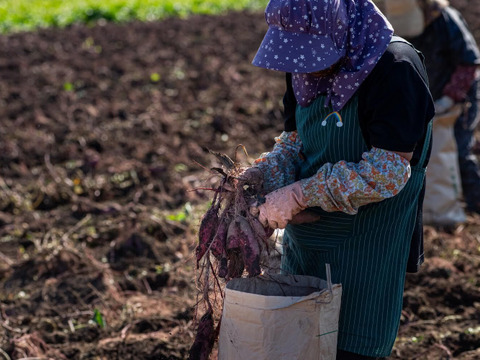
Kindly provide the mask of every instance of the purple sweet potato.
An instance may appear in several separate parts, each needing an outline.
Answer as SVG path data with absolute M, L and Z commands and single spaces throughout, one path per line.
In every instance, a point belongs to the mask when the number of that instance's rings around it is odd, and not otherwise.
M 229 226 L 231 221 L 224 213 L 219 220 L 219 224 L 211 244 L 210 249 L 212 253 L 218 260 L 222 258 L 226 253 L 227 239 Z
M 226 249 L 229 250 L 236 249 L 240 249 L 244 247 L 244 236 L 242 233 L 242 229 L 241 229 L 239 221 L 238 222 L 236 217 L 233 221 L 231 221 L 228 228 L 226 244 Z
M 253 230 L 250 224 L 247 219 L 242 216 L 237 216 L 235 220 L 239 223 L 239 226 L 244 243 L 244 247 L 243 251 L 245 267 L 250 276 L 255 276 L 260 274 L 260 246 Z
M 199 321 L 196 335 L 195 340 L 189 351 L 189 360 L 208 360 L 210 354 L 213 348 L 215 340 L 215 330 L 213 316 L 213 311 L 210 307 Z
M 244 241 L 241 231 L 239 222 L 235 220 L 232 220 L 229 225 L 228 230 L 226 245 L 227 256 L 228 260 L 227 271 L 227 278 L 229 279 L 242 276 L 245 267 L 243 255 Z
M 220 259 L 218 267 L 218 276 L 221 278 L 226 278 L 228 275 L 228 260 L 226 256 L 226 255 Z
M 273 233 L 274 230 L 268 227 L 264 227 L 257 218 L 252 216 L 248 216 L 248 221 L 259 244 L 264 244 L 264 245 L 268 253 L 269 252 L 268 243 L 267 239 L 268 240 Z
M 260 274 L 260 246 L 253 230 L 246 218 L 238 214 L 229 226 L 227 240 L 227 250 L 238 249 L 243 256 L 243 262 L 246 269 L 250 276 L 255 276 Z
M 220 319 L 215 331 L 211 299 L 216 297 L 223 284 L 217 278 L 222 278 L 227 281 L 233 278 L 238 278 L 246 275 L 253 276 L 260 274 L 260 254 L 273 230 L 264 228 L 258 221 L 250 215 L 249 208 L 257 204 L 263 176 L 259 170 L 251 176 L 246 175 L 244 169 L 237 161 L 221 154 L 208 150 L 211 154 L 215 155 L 221 164 L 221 168 L 217 167 L 209 169 L 217 176 L 221 176 L 219 186 L 204 188 L 215 191 L 212 205 L 205 214 L 200 224 L 198 244 L 196 250 L 197 267 L 203 258 L 200 282 L 202 289 L 203 302 L 209 305 L 209 309 L 199 322 L 195 341 L 190 350 L 189 360 L 207 360 L 211 351 L 219 329 Z M 211 276 L 215 277 L 212 282 Z
M 212 241 L 217 231 L 219 221 L 218 212 L 218 204 L 213 204 L 207 211 L 202 219 L 199 229 L 199 233 L 198 244 L 196 248 L 196 254 L 197 266 L 202 257 L 203 257 L 209 248 Z
M 242 254 L 240 249 L 233 249 L 227 251 L 227 257 L 228 261 L 227 270 L 227 279 L 229 279 L 241 277 L 244 271 L 245 267 L 243 254 Z

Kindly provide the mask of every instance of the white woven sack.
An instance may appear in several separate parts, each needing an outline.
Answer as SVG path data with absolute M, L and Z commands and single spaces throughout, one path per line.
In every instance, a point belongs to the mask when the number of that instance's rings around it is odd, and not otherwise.
M 437 116 L 433 119 L 432 140 L 432 150 L 426 173 L 426 189 L 423 210 L 423 220 L 425 224 L 438 225 L 454 225 L 465 222 L 466 217 L 461 200 L 462 196 L 461 181 L 458 162 L 458 155 L 454 133 L 453 126 L 461 111 L 461 107 L 457 107 L 447 113 Z
M 342 288 L 341 284 L 331 284 L 328 266 L 328 281 L 308 276 L 271 274 L 252 278 L 233 279 L 227 284 L 219 337 L 219 360 L 245 360 L 249 359 L 262 360 L 291 360 L 295 359 L 310 360 L 335 360 L 337 347 L 338 327 Z

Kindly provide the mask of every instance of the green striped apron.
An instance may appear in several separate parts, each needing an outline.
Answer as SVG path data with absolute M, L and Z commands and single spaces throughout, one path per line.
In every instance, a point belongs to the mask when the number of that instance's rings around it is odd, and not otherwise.
M 422 166 L 429 145 L 427 140 L 419 166 L 412 167 L 412 174 L 403 190 L 396 196 L 378 203 L 362 206 L 356 215 L 350 215 L 340 212 L 326 212 L 319 208 L 310 208 L 322 215 L 321 221 L 313 223 L 287 226 L 284 236 L 284 255 L 282 261 L 282 269 L 284 273 L 312 275 L 325 278 L 325 264 L 330 263 L 333 283 L 342 283 L 343 291 L 339 329 L 338 348 L 367 356 L 382 357 L 390 354 L 397 334 L 402 305 L 405 274 L 410 244 L 416 217 L 418 197 L 423 184 L 425 170 Z M 296 117 L 297 129 L 304 146 L 303 151 L 306 159 L 300 170 L 300 179 L 312 176 L 326 162 L 334 163 L 343 160 L 350 162 L 359 162 L 363 152 L 369 150 L 363 138 L 357 114 L 357 98 L 355 95 L 340 112 L 335 112 L 329 107 L 324 107 L 325 97 L 319 97 L 308 108 L 297 106 Z

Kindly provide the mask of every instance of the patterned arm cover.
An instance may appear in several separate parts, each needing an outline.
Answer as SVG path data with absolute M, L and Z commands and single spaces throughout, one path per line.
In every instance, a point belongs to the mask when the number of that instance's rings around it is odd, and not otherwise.
M 269 193 L 277 189 L 288 185 L 296 181 L 296 176 L 298 165 L 303 161 L 301 154 L 302 143 L 295 130 L 291 132 L 284 132 L 279 136 L 275 138 L 275 144 L 272 151 L 261 154 L 259 158 L 255 160 L 254 165 L 262 171 L 264 180 L 263 186 L 263 190 L 265 194 Z
M 357 213 L 360 206 L 381 201 L 394 196 L 402 190 L 410 177 L 411 170 L 409 161 L 396 153 L 378 148 L 373 148 L 368 152 L 363 153 L 361 162 L 356 163 L 341 161 L 335 164 L 327 163 L 321 167 L 317 173 L 312 177 L 300 180 L 303 194 L 309 207 L 318 206 L 328 212 L 340 211 L 353 215 Z

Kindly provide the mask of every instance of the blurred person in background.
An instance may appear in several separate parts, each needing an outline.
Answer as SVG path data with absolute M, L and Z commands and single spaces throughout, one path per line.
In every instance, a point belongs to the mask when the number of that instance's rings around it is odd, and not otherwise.
M 385 14 L 393 26 L 396 35 L 402 36 L 410 42 L 424 54 L 429 80 L 430 89 L 435 102 L 436 115 L 440 115 L 449 112 L 456 104 L 461 104 L 462 110 L 454 125 L 454 133 L 458 154 L 458 163 L 464 200 L 468 211 L 480 213 L 480 170 L 479 161 L 473 150 L 475 143 L 474 133 L 480 118 L 478 108 L 479 92 L 479 76 L 478 67 L 480 63 L 480 52 L 476 42 L 466 22 L 460 13 L 449 5 L 448 0 L 385 0 Z

